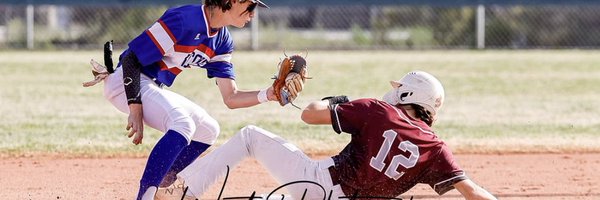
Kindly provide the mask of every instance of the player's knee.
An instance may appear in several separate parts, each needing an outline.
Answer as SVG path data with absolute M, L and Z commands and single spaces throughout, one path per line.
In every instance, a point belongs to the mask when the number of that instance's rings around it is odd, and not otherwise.
M 197 128 L 196 131 L 193 136 L 193 140 L 196 141 L 208 144 L 214 144 L 220 133 L 220 127 L 217 121 L 211 117 L 209 116 L 205 116 L 201 120 L 197 120 L 196 123 Z
M 249 125 L 244 127 L 233 137 L 242 141 L 246 145 L 248 152 L 250 156 L 255 156 L 257 149 L 255 148 L 263 148 L 260 146 L 267 144 L 273 144 L 273 141 L 282 145 L 286 143 L 284 139 L 278 136 L 277 135 L 259 127 L 253 125 Z
M 243 137 L 250 138 L 260 136 L 267 136 L 271 138 L 273 138 L 277 137 L 277 136 L 270 132 L 257 126 L 253 125 L 247 125 L 240 130 L 240 135 L 241 133 Z
M 260 128 L 254 125 L 248 125 L 244 126 L 244 127 L 240 129 L 240 133 L 244 135 L 252 134 L 252 133 L 256 132 L 257 128 L 258 129 Z
M 181 109 L 173 109 L 169 114 L 170 121 L 168 126 L 167 126 L 169 130 L 173 130 L 183 135 L 188 141 L 188 143 L 192 139 L 194 134 L 196 131 L 197 127 L 192 117 Z
M 257 136 L 256 136 L 258 132 L 256 131 L 258 127 L 257 127 L 253 125 L 247 125 L 240 129 L 234 137 L 234 138 L 238 138 L 248 147 L 252 147 L 254 146 L 250 144 L 252 144 L 255 139 L 256 141 Z M 252 155 L 254 150 L 252 148 L 248 148 L 250 154 Z
M 220 126 L 216 120 L 212 118 L 208 117 L 209 118 L 205 119 L 203 124 L 207 125 L 206 126 L 207 131 L 206 131 L 210 136 L 212 140 L 216 140 L 216 139 L 220 133 Z

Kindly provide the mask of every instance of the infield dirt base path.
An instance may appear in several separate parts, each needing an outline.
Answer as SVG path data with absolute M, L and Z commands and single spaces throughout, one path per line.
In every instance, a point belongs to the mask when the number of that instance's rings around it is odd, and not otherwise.
M 63 158 L 55 156 L 32 156 L 34 157 L 4 158 L 0 161 L 0 199 L 20 200 L 25 199 L 41 200 L 60 199 L 84 199 L 88 200 L 125 199 L 134 199 L 137 191 L 138 181 L 146 162 L 146 158 L 104 158 L 98 159 L 76 158 Z M 600 154 L 546 154 L 466 155 L 456 155 L 457 160 L 469 177 L 501 199 L 600 199 Z M 258 194 L 267 194 L 279 186 L 263 167 L 252 159 L 247 159 L 231 172 L 222 197 L 248 196 L 254 191 Z M 459 193 L 455 190 L 438 197 L 428 185 L 419 185 L 400 197 L 407 199 L 462 199 Z M 223 183 L 216 183 L 204 199 L 216 199 Z M 324 158 L 319 155 L 316 159 Z

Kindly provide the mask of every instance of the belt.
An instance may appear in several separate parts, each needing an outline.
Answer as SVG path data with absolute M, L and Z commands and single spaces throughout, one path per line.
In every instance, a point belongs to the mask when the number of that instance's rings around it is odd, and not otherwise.
M 159 88 L 164 88 L 162 87 L 166 85 L 164 84 L 158 80 L 156 79 L 158 78 L 151 78 L 151 80 L 155 83 L 156 83 Z
M 334 166 L 330 166 L 328 169 L 332 181 L 332 185 L 334 186 L 339 184 L 339 178 L 337 172 L 336 168 L 335 170 L 335 164 Z
M 163 86 L 166 84 L 164 84 L 158 80 L 158 79 L 146 74 L 147 73 L 141 72 L 141 75 L 145 76 L 149 79 L 153 81 L 158 87 L 163 88 Z

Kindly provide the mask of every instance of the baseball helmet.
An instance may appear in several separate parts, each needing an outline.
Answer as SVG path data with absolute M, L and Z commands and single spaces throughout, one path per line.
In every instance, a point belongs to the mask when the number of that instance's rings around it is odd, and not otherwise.
M 259 6 L 265 8 L 269 8 L 269 6 L 265 4 L 265 3 L 260 0 L 251 0 L 252 3 L 257 3 L 258 5 Z
M 384 95 L 383 100 L 384 101 L 392 105 L 403 104 L 416 104 L 423 107 L 433 115 L 436 115 L 437 111 L 441 108 L 445 96 L 443 87 L 439 80 L 430 74 L 422 71 L 411 71 L 401 79 L 396 81 L 390 81 L 393 89 Z

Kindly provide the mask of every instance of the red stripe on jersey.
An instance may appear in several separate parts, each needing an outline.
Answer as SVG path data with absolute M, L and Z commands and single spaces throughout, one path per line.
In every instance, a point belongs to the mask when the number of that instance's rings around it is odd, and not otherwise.
M 166 70 L 170 68 L 165 64 L 167 63 L 163 63 L 165 62 L 161 60 L 160 62 L 159 60 L 159 64 L 161 68 L 161 72 L 162 70 Z
M 179 45 L 175 45 L 175 51 L 177 52 L 190 53 L 197 49 L 202 52 L 206 54 L 209 58 L 211 58 L 215 56 L 214 50 L 203 44 L 198 45 L 200 46 L 191 46 Z
M 175 45 L 175 47 L 174 47 L 176 52 L 190 53 L 194 51 L 194 50 L 198 48 L 197 46 L 191 46 L 179 45 Z
M 165 53 L 165 51 L 164 51 L 159 43 L 154 36 L 150 31 L 146 30 L 145 32 L 150 38 L 155 45 L 159 50 L 161 53 L 161 55 L 164 55 Z
M 210 58 L 214 57 L 215 55 L 215 54 L 214 50 L 203 44 L 201 44 L 198 46 L 198 50 L 199 50 L 203 52 Z
M 169 68 L 168 71 L 172 72 L 173 74 L 178 75 L 182 70 L 180 68 L 174 67 L 173 68 Z
M 177 75 L 182 71 L 180 68 L 176 67 L 169 68 L 163 61 L 160 61 L 159 64 L 161 68 L 161 72 L 162 71 L 166 70 L 169 71 L 174 74 Z
M 158 21 L 161 26 L 169 36 L 173 42 L 173 43 L 177 43 L 177 41 L 175 37 L 170 30 L 166 24 L 161 20 Z

